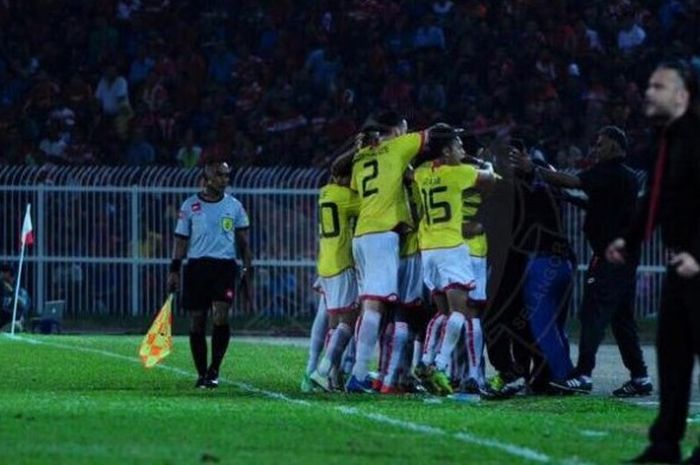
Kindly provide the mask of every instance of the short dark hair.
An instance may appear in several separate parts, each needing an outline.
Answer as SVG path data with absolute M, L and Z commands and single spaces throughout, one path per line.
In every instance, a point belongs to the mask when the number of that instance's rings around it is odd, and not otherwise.
M 352 158 L 345 161 L 340 163 L 336 163 L 332 164 L 330 168 L 330 172 L 331 176 L 336 177 L 344 177 L 351 176 L 353 163 Z
M 204 166 L 202 170 L 202 177 L 206 180 L 210 179 L 209 172 L 213 170 L 215 171 L 214 175 L 217 174 L 218 168 L 221 165 L 226 165 L 230 168 L 229 164 L 225 160 L 217 159 L 213 159 L 205 162 Z
M 433 160 L 440 157 L 444 148 L 449 146 L 462 135 L 464 131 L 460 128 L 456 128 L 444 123 L 437 123 L 429 129 L 428 142 L 427 150 L 428 149 L 427 159 Z
M 598 131 L 598 134 L 607 137 L 611 139 L 618 144 L 622 151 L 626 152 L 628 144 L 626 135 L 623 130 L 616 126 L 605 126 Z
M 673 70 L 677 72 L 690 96 L 690 101 L 695 103 L 698 93 L 698 77 L 692 66 L 685 59 L 673 59 L 660 62 L 656 67 L 656 69 L 662 69 Z
M 377 114 L 376 118 L 376 122 L 380 125 L 387 128 L 392 128 L 400 125 L 405 118 L 396 111 L 389 110 Z
M 14 275 L 14 268 L 8 263 L 1 263 L 0 266 L 0 271 L 1 273 L 5 273 L 7 272 L 13 275 Z

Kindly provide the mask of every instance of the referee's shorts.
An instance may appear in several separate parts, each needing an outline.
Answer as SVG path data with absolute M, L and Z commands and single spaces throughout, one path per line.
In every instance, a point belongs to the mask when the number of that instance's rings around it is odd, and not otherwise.
M 197 311 L 210 309 L 213 302 L 225 302 L 232 303 L 238 275 L 238 265 L 234 259 L 197 258 L 188 260 L 183 272 L 183 284 L 182 305 L 185 310 Z

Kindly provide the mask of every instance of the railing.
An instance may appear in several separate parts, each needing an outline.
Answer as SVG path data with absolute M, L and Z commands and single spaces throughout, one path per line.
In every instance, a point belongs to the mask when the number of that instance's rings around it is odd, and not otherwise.
M 49 300 L 66 299 L 66 314 L 74 316 L 105 315 L 119 316 L 152 313 L 166 296 L 165 279 L 172 248 L 172 234 L 181 202 L 198 189 L 199 171 L 174 168 L 112 168 L 106 167 L 68 168 L 0 167 L 0 210 L 3 216 L 0 231 L 0 261 L 17 261 L 20 227 L 25 204 L 32 203 L 36 242 L 27 254 L 24 284 L 39 305 Z M 315 296 L 311 289 L 315 275 L 316 231 L 316 195 L 326 173 L 318 169 L 252 168 L 237 171 L 232 178 L 231 192 L 244 204 L 251 218 L 251 244 L 255 255 L 256 279 L 255 292 L 249 301 L 241 291 L 234 312 L 279 317 L 304 317 L 315 311 Z M 657 236 L 644 250 L 638 276 L 637 314 L 645 316 L 654 314 L 658 305 L 663 266 L 661 245 Z M 573 306 L 580 302 L 584 271 L 590 254 L 582 238 L 582 213 L 569 205 L 565 214 L 568 229 L 580 263 Z

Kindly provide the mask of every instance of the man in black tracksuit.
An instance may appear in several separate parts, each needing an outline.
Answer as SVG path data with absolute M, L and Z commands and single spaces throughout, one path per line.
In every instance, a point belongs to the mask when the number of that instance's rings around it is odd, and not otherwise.
M 627 244 L 632 244 L 649 237 L 657 224 L 661 226 L 662 240 L 669 253 L 668 268 L 663 286 L 661 307 L 659 312 L 656 344 L 658 361 L 660 397 L 659 413 L 649 432 L 650 446 L 631 463 L 678 463 L 681 458 L 680 443 L 686 428 L 694 360 L 700 353 L 700 119 L 692 107 L 698 81 L 684 62 L 661 63 L 650 77 L 646 93 L 645 114 L 659 125 L 657 153 L 650 176 L 650 189 L 634 227 L 625 237 L 616 240 L 607 247 L 606 256 L 611 262 L 623 262 Z M 683 463 L 700 464 L 700 448 L 696 448 L 692 455 Z
M 634 314 L 634 306 L 636 282 L 636 270 L 639 259 L 639 245 L 629 249 L 624 264 L 612 264 L 605 259 L 605 251 L 609 243 L 627 231 L 634 220 L 637 198 L 639 189 L 636 176 L 624 163 L 627 142 L 625 133 L 617 127 L 607 126 L 600 130 L 592 153 L 598 160 L 594 166 L 576 175 L 533 167 L 530 161 L 516 153 L 511 159 L 514 165 L 527 172 L 535 171 L 540 178 L 555 186 L 582 190 L 588 197 L 584 227 L 584 233 L 593 253 L 585 279 L 584 294 L 580 309 L 581 331 L 578 363 L 575 372 L 569 379 L 554 381 L 555 387 L 567 391 L 589 393 L 593 387 L 591 378 L 595 363 L 595 356 L 604 336 L 607 325 L 611 324 L 624 364 L 630 372 L 630 380 L 612 393 L 619 397 L 650 394 L 652 387 L 642 355 Z

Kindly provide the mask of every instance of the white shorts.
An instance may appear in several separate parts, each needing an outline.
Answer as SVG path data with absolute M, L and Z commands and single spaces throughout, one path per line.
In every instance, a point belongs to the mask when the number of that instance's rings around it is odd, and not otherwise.
M 319 294 L 322 294 L 323 292 L 321 286 L 321 278 L 317 276 L 317 277 L 312 286 L 313 290 Z
M 360 300 L 368 299 L 394 302 L 398 300 L 399 250 L 399 235 L 393 232 L 378 233 L 368 234 L 354 238 L 352 244 L 354 260 L 358 271 L 359 293 Z
M 469 300 L 479 303 L 484 303 L 487 299 L 486 289 L 487 287 L 487 261 L 486 257 L 479 257 L 471 256 L 472 273 L 475 280 L 475 289 L 469 293 Z
M 421 259 L 420 252 L 407 257 L 400 258 L 399 271 L 399 299 L 404 305 L 413 306 L 420 305 L 422 301 L 423 289 L 423 285 Z
M 471 259 L 467 245 L 463 244 L 452 248 L 437 249 L 425 250 L 421 252 L 422 258 L 423 279 L 427 287 L 433 292 L 444 292 L 450 288 L 459 287 L 469 290 L 473 289 L 475 279 L 472 273 Z
M 345 270 L 337 275 L 327 278 L 323 277 L 319 277 L 318 282 L 320 286 L 320 291 L 325 302 L 327 312 L 332 314 L 354 310 L 357 305 L 358 288 L 354 269 L 349 268 Z

